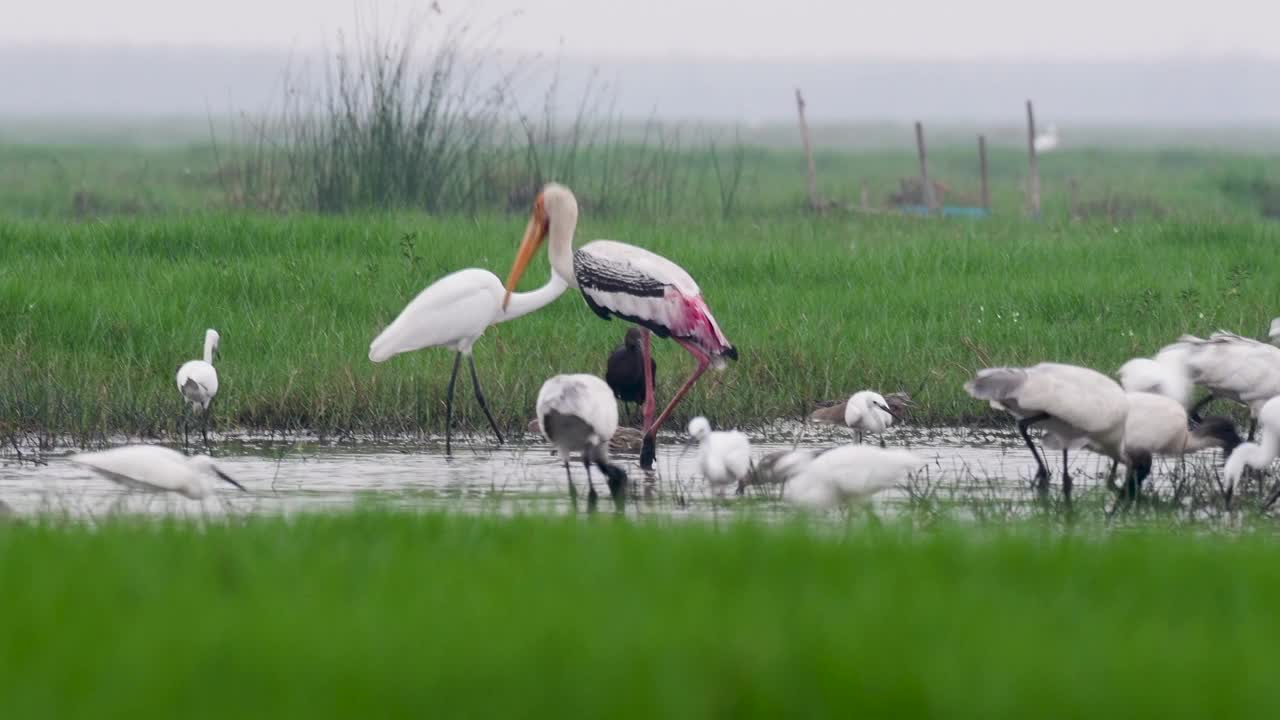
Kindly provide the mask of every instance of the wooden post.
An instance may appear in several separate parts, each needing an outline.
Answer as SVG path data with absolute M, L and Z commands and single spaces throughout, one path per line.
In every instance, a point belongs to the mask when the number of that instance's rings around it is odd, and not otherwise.
M 1029 162 L 1028 195 L 1029 211 L 1032 217 L 1039 218 L 1041 209 L 1040 182 L 1035 144 L 1036 131 L 1033 107 L 1031 101 L 1027 100 L 1026 105 L 1028 140 Z
M 978 149 L 980 165 L 981 187 L 981 206 L 989 215 L 991 206 L 988 172 L 988 162 L 985 136 L 980 134 L 978 137 Z
M 861 183 L 861 190 L 860 195 L 861 207 L 863 211 L 870 211 L 869 192 L 867 183 L 864 179 Z
M 805 104 L 800 89 L 796 88 L 795 93 L 804 152 L 806 156 L 808 169 L 808 192 L 810 204 L 813 209 L 821 209 L 823 205 L 818 193 L 815 162 L 813 157 L 809 132 L 805 116 Z
M 930 212 L 937 210 L 937 201 L 928 175 L 927 156 L 922 124 L 916 121 L 915 126 L 916 141 L 920 166 L 920 175 L 922 187 L 922 196 L 927 207 Z

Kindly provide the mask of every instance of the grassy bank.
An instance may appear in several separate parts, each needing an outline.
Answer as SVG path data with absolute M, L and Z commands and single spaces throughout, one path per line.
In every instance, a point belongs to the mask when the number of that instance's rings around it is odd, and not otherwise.
M 1035 224 L 1021 221 L 945 222 L 905 218 L 783 216 L 768 220 L 720 223 L 585 221 L 579 236 L 622 238 L 676 259 L 696 277 L 727 335 L 741 348 L 742 361 L 700 383 L 676 421 L 704 412 L 721 424 L 749 425 L 806 412 L 813 400 L 838 398 L 858 388 L 909 389 L 920 399 L 919 421 L 934 424 L 979 421 L 991 412 L 964 396 L 960 383 L 978 366 L 1056 359 L 1112 370 L 1131 355 L 1150 353 L 1179 334 L 1225 327 L 1256 336 L 1280 310 L 1280 290 L 1271 274 L 1280 234 L 1265 223 Z M 99 432 L 162 434 L 177 429 L 179 402 L 172 375 L 179 362 L 198 356 L 204 327 L 216 327 L 223 334 L 217 423 L 244 428 L 390 432 L 443 430 L 444 389 L 452 359 L 446 350 L 423 351 L 374 366 L 367 359 L 368 342 L 421 288 L 448 271 L 476 265 L 505 275 L 525 220 L 520 215 L 446 221 L 412 216 L 277 218 L 214 215 L 164 220 L 118 219 L 94 223 L 0 222 L 0 420 L 6 430 L 47 431 L 90 437 Z M 603 371 L 604 357 L 624 332 L 621 322 L 601 322 L 572 291 L 538 314 L 493 328 L 477 345 L 477 365 L 500 422 L 523 427 L 541 382 L 556 372 Z M 660 392 L 667 397 L 692 364 L 677 346 L 658 342 Z M 466 395 L 457 408 L 466 423 L 484 420 Z M 544 281 L 547 261 L 540 258 L 524 286 Z
M 1280 591 L 1275 541 L 1262 536 L 1215 538 L 1141 529 L 1113 534 L 1096 528 L 1061 534 L 1037 528 L 912 531 L 895 527 L 822 533 L 798 524 L 774 528 L 743 521 L 718 530 L 698 523 L 672 526 L 534 518 L 500 519 L 401 515 L 370 511 L 334 517 L 256 518 L 201 529 L 176 521 L 113 521 L 99 528 L 15 523 L 0 526 L 0 704 L 8 717 L 58 716 L 317 717 L 427 713 L 433 716 L 827 716 L 834 710 L 954 717 L 1111 715 L 1176 717 L 1267 716 L 1280 705 L 1268 674 L 1280 629 L 1268 599 Z

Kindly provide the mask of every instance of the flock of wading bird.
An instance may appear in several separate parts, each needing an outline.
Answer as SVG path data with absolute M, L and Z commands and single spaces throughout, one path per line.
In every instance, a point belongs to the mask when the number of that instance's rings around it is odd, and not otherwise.
M 454 385 L 465 356 L 476 400 L 501 444 L 503 437 L 488 408 L 474 365 L 473 346 L 489 326 L 537 311 L 574 287 L 600 319 L 618 318 L 634 325 L 608 359 L 606 375 L 564 374 L 547 379 L 538 394 L 532 427 L 543 434 L 563 458 L 571 498 L 577 502 L 570 457 L 578 454 L 586 472 L 589 508 L 598 498 L 591 475 L 593 464 L 604 476 L 613 501 L 620 510 L 626 498 L 627 474 L 610 460 L 610 447 L 639 445 L 641 469 L 652 469 L 658 429 L 705 371 L 739 355 L 719 327 L 693 278 L 675 263 L 645 249 L 606 239 L 572 248 L 579 207 L 570 189 L 551 183 L 540 191 L 506 283 L 487 270 L 470 268 L 447 275 L 423 290 L 370 344 L 369 359 L 378 364 L 398 354 L 429 347 L 446 347 L 457 353 L 446 391 L 446 453 L 450 452 Z M 1265 468 L 1280 452 L 1280 348 L 1221 330 L 1205 339 L 1186 335 L 1149 358 L 1132 359 L 1119 369 L 1119 382 L 1094 369 L 1058 363 L 982 369 L 964 386 L 970 395 L 1012 415 L 1037 465 L 1036 488 L 1046 497 L 1051 473 L 1029 430 L 1042 430 L 1044 450 L 1061 451 L 1063 496 L 1069 504 L 1072 486 L 1067 453 L 1083 448 L 1113 459 L 1108 485 L 1131 500 L 1137 497 L 1156 455 L 1181 455 L 1216 446 L 1226 454 L 1223 490 L 1227 504 L 1246 467 Z M 862 445 L 863 433 L 882 434 L 913 402 L 905 393 L 881 394 L 864 389 L 844 403 L 814 411 L 813 421 L 847 426 L 858 434 L 857 443 L 823 450 L 797 449 L 753 459 L 749 439 L 739 431 L 713 431 L 705 417 L 694 417 L 687 430 L 700 443 L 699 466 L 708 485 L 720 494 L 755 483 L 781 485 L 781 498 L 803 508 L 824 509 L 863 499 L 902 483 L 927 460 L 906 450 Z M 190 456 L 158 446 L 135 445 L 73 456 L 73 460 L 129 487 L 205 497 L 218 477 L 243 489 L 205 456 Z M 219 387 L 213 361 L 220 337 L 209 329 L 202 358 L 180 366 L 176 382 L 186 404 L 202 418 L 206 444 L 209 409 Z M 696 360 L 696 368 L 656 417 L 651 335 L 674 340 Z M 1254 422 L 1244 443 L 1229 418 L 1200 416 L 1200 411 L 1215 397 L 1246 405 Z M 553 273 L 545 286 L 530 292 L 514 292 L 530 261 L 545 243 Z M 619 428 L 618 400 L 641 405 L 642 430 Z M 1127 466 L 1125 485 L 1114 484 L 1118 464 Z M 1192 406 L 1193 389 L 1198 385 L 1209 393 Z M 1270 325 L 1270 340 L 1280 338 L 1279 317 Z M 1262 443 L 1251 442 L 1260 426 Z

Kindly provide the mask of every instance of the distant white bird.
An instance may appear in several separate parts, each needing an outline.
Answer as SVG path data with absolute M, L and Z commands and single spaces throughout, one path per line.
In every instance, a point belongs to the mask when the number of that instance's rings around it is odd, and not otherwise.
M 564 462 L 571 498 L 576 505 L 577 494 L 572 479 L 569 456 L 573 452 L 580 452 L 589 483 L 588 507 L 593 508 L 598 496 L 591 481 L 591 463 L 595 464 L 605 475 L 615 505 L 621 511 L 625 496 L 626 473 L 608 462 L 609 441 L 618 428 L 618 405 L 612 391 L 604 380 L 591 374 L 555 375 L 542 385 L 536 403 L 536 414 L 545 437 L 557 448 Z
M 858 443 L 863 442 L 864 433 L 882 434 L 896 419 L 901 421 L 901 412 L 912 405 L 910 396 L 905 393 L 893 393 L 886 397 L 874 391 L 864 390 L 855 393 L 843 403 L 815 410 L 810 416 L 811 421 L 828 424 L 844 425 L 856 431 Z M 882 436 L 879 444 L 884 447 L 884 441 Z
M 1049 470 L 1030 438 L 1029 427 L 1039 424 L 1046 432 L 1044 443 L 1046 448 L 1063 450 L 1063 493 L 1069 503 L 1071 492 L 1071 479 L 1067 469 L 1067 450 L 1085 446 L 1114 460 L 1124 462 L 1123 447 L 1128 400 L 1122 387 L 1107 376 L 1088 368 L 1056 363 L 1041 363 L 1027 368 L 1002 367 L 981 370 L 964 387 L 973 398 L 988 401 L 993 408 L 1006 411 L 1018 418 L 1017 427 L 1038 466 L 1036 478 L 1041 495 L 1048 492 Z
M 1046 132 L 1038 134 L 1034 139 L 1034 146 L 1037 154 L 1048 153 L 1058 148 L 1059 144 L 1059 137 L 1056 125 L 1050 124 Z
M 1280 394 L 1280 348 L 1224 331 L 1218 331 L 1204 339 L 1186 334 L 1160 352 L 1169 353 L 1180 359 L 1187 377 L 1195 384 L 1208 390 L 1209 394 L 1193 406 L 1189 412 L 1190 419 L 1194 422 L 1200 421 L 1199 412 L 1216 397 L 1231 400 L 1248 406 L 1253 421 L 1248 438 L 1253 438 L 1261 408 L 1266 402 Z
M 1271 342 L 1275 343 L 1280 340 L 1280 316 L 1272 320 L 1269 330 L 1268 337 Z
M 1153 455 L 1180 456 L 1213 447 L 1221 448 L 1228 456 L 1242 441 L 1230 419 L 1222 417 L 1207 417 L 1193 429 L 1189 430 L 1188 416 L 1185 407 L 1174 399 L 1163 395 L 1145 392 L 1127 392 L 1128 407 L 1125 423 L 1123 457 L 1129 468 L 1125 491 L 1130 499 L 1135 499 L 1142 483 L 1150 473 Z M 1114 459 L 1107 484 L 1112 484 L 1117 463 Z
M 1247 442 L 1240 445 L 1232 452 L 1225 465 L 1224 474 L 1228 504 L 1235 484 L 1239 482 L 1247 466 L 1264 471 L 1280 453 L 1280 397 L 1273 398 L 1262 405 L 1257 416 L 1258 423 L 1261 428 L 1261 443 Z M 1276 500 L 1277 492 L 1273 491 L 1263 506 L 1268 507 Z
M 516 318 L 534 311 L 553 301 L 568 288 L 566 282 L 554 273 L 546 284 L 532 292 L 512 294 L 505 311 L 502 307 L 506 290 L 497 276 L 486 270 L 469 268 L 446 275 L 419 293 L 371 343 L 368 356 L 372 362 L 380 363 L 398 354 L 429 347 L 445 347 L 457 353 L 446 392 L 446 454 L 451 454 L 451 423 L 454 386 L 463 356 L 468 360 L 475 397 L 501 444 L 504 440 L 488 408 L 478 380 L 472 353 L 473 345 L 491 325 Z
M 926 464 L 926 459 L 902 449 L 885 449 L 861 445 L 850 444 L 822 452 L 802 466 L 784 485 L 782 496 L 784 501 L 805 509 L 824 510 L 848 503 L 863 502 L 875 494 L 900 484 L 908 478 L 909 474 Z
M 205 455 L 188 456 L 171 449 L 154 445 L 130 445 L 97 452 L 81 453 L 70 456 L 70 461 L 88 467 L 109 480 L 131 489 L 153 492 L 175 492 L 192 499 L 202 499 L 213 491 L 212 480 L 216 477 L 244 491 L 244 487 L 217 467 L 211 458 Z
M 202 416 L 201 432 L 206 446 L 209 440 L 207 436 L 209 408 L 218 391 L 219 384 L 218 375 L 213 363 L 219 349 L 220 337 L 217 331 L 211 328 L 206 330 L 202 360 L 190 360 L 178 367 L 176 375 L 177 386 L 186 404 L 192 411 Z M 188 427 L 184 417 L 184 446 L 187 442 Z
M 751 447 L 749 439 L 744 433 L 737 431 L 712 431 L 709 421 L 705 417 L 699 416 L 689 421 L 688 432 L 700 443 L 699 458 L 700 469 L 705 479 L 718 493 L 722 493 L 730 486 L 740 487 L 746 480 L 751 469 Z

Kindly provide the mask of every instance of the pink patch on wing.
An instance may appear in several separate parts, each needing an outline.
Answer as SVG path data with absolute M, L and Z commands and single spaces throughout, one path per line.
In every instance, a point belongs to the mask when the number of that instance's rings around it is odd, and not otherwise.
M 672 308 L 672 335 L 693 342 L 711 355 L 719 355 L 730 349 L 730 344 L 719 328 L 709 308 L 700 295 L 687 296 L 672 287 L 667 287 L 664 299 Z

